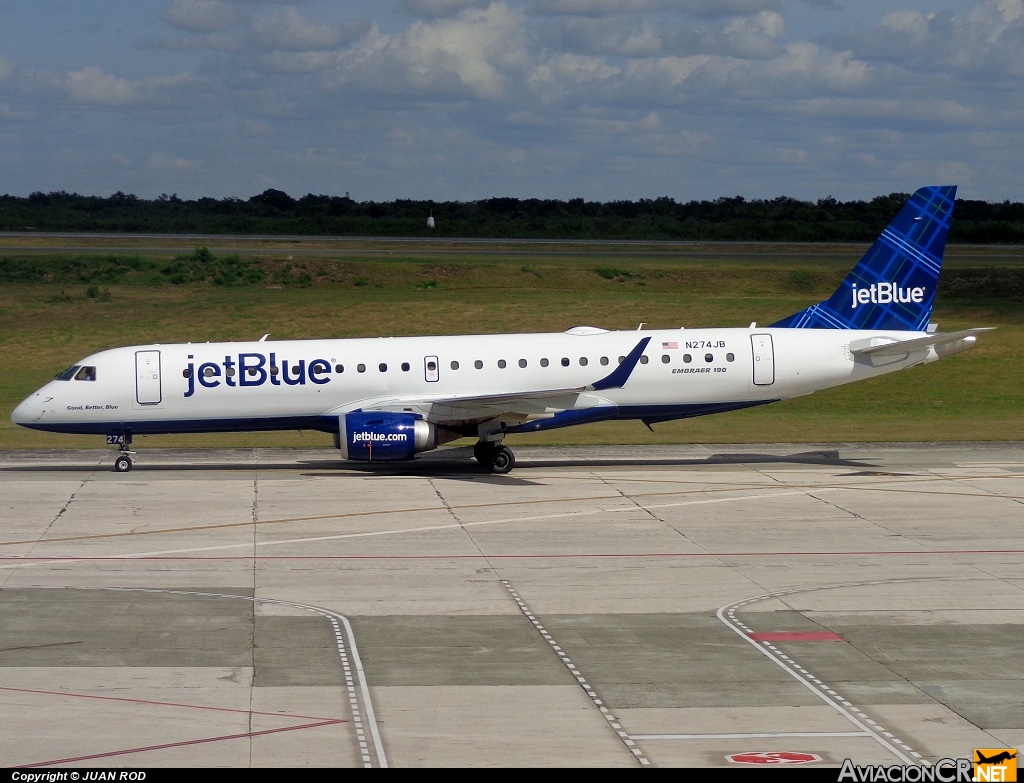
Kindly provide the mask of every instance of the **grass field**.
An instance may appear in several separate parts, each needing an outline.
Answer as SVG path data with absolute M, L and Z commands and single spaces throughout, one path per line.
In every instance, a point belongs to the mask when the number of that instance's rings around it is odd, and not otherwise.
M 656 328 L 765 325 L 829 295 L 865 248 L 849 246 L 503 243 L 324 242 L 220 240 L 209 244 L 215 255 L 237 254 L 242 267 L 261 270 L 262 280 L 250 284 L 172 283 L 166 271 L 175 254 L 195 251 L 181 239 L 81 239 L 86 246 L 63 252 L 48 239 L 2 238 L 0 255 L 10 276 L 0 292 L 0 448 L 96 447 L 103 439 L 38 433 L 14 426 L 8 416 L 17 402 L 65 367 L 95 350 L 129 344 L 256 339 L 269 332 L 273 339 L 393 335 L 559 331 L 579 324 L 634 330 L 641 321 Z M 1024 301 L 1013 295 L 944 297 L 941 281 L 934 319 L 944 330 L 997 325 L 998 331 L 980 337 L 976 350 L 908 371 L 752 410 L 657 425 L 653 434 L 638 422 L 605 423 L 509 440 L 534 444 L 816 441 L 1024 440 Z M 319 432 L 144 438 L 137 446 L 329 446 L 331 439 Z M 952 247 L 946 252 L 948 270 L 1024 270 L 1024 248 Z M 53 270 L 39 279 L 28 279 L 40 269 Z

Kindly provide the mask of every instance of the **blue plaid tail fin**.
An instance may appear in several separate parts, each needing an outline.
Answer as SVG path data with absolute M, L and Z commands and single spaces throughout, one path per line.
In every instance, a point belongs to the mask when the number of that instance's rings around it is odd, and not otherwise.
M 932 186 L 917 190 L 830 298 L 772 324 L 772 327 L 925 331 L 929 323 L 944 251 L 952 217 L 956 186 Z

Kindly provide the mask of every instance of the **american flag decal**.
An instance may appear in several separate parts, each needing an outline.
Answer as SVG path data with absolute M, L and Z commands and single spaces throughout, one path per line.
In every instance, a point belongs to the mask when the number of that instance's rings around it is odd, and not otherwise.
M 673 341 L 674 342 L 662 342 L 662 349 L 667 350 L 678 349 L 678 343 Z

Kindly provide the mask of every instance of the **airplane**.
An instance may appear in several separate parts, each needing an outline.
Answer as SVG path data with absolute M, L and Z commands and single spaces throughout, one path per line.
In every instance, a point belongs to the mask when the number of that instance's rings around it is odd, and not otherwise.
M 343 459 L 372 462 L 402 461 L 460 438 L 475 437 L 474 456 L 486 470 L 503 475 L 515 467 L 514 453 L 502 442 L 505 436 L 613 419 L 656 423 L 758 406 L 923 364 L 973 348 L 979 328 L 939 334 L 929 322 L 954 206 L 956 186 L 930 186 L 916 192 L 829 298 L 765 327 L 615 331 L 580 325 L 561 333 L 471 335 L 269 341 L 171 344 L 151 344 L 109 349 L 83 358 L 20 403 L 11 415 L 14 423 L 40 431 L 101 435 L 118 449 L 115 471 L 130 471 L 134 435 L 311 429 L 330 433 Z
M 975 749 L 977 759 L 975 763 L 980 764 L 990 764 L 997 765 L 1004 761 L 1012 760 L 1017 757 L 1017 752 L 1003 751 L 990 758 L 984 756 L 979 749 Z

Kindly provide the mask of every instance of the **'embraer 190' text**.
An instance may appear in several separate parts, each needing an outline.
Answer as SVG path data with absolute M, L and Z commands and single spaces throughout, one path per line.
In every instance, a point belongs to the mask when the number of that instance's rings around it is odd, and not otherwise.
M 328 360 L 320 358 L 310 360 L 300 359 L 296 361 L 282 360 L 279 364 L 275 352 L 270 352 L 269 357 L 259 353 L 239 353 L 235 356 L 227 355 L 222 362 L 204 362 L 195 367 L 195 362 L 188 362 L 184 374 L 187 379 L 187 389 L 183 397 L 191 397 L 196 391 L 196 382 L 202 387 L 213 389 L 222 385 L 230 387 L 257 387 L 269 383 L 275 386 L 301 386 L 309 383 L 322 385 L 330 382 L 331 364 Z
M 858 289 L 855 283 L 852 287 L 852 300 L 851 309 L 856 309 L 859 304 L 921 303 L 924 299 L 925 291 L 924 287 L 902 288 L 895 283 L 882 282 Z

